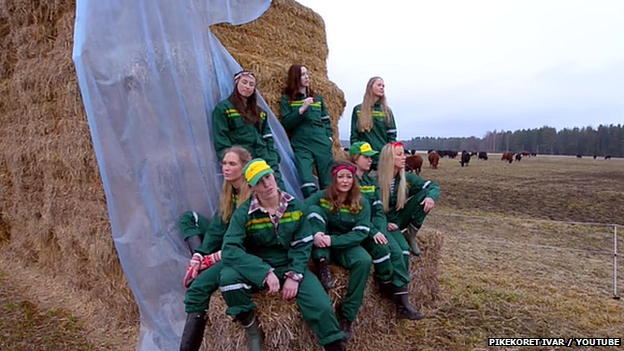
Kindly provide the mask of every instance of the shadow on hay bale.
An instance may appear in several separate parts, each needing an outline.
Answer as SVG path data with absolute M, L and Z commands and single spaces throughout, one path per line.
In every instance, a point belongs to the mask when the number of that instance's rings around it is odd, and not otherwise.
M 258 306 L 257 312 L 265 335 L 265 350 L 302 350 L 320 349 L 316 337 L 302 318 L 295 301 L 285 302 L 277 295 L 270 295 L 265 292 L 259 292 L 253 297 Z M 394 304 L 386 299 L 382 299 L 377 291 L 377 285 L 371 275 L 367 285 L 363 304 L 353 327 L 353 335 L 347 349 L 365 351 L 378 350 L 378 344 L 374 342 L 382 337 L 387 338 L 398 334 L 395 328 L 398 323 L 420 323 L 410 321 L 400 322 L 395 319 Z M 414 307 L 422 311 L 427 315 L 427 310 L 432 310 L 439 295 L 438 267 L 443 241 L 443 234 L 439 232 L 424 232 L 419 235 L 420 248 L 424 251 L 420 258 L 411 260 L 410 274 L 412 278 L 410 285 L 410 299 Z M 230 351 L 247 349 L 247 343 L 242 328 L 229 317 L 225 316 L 226 303 L 218 293 L 214 298 L 210 309 L 203 347 L 203 350 L 217 350 Z M 337 286 L 328 292 L 334 306 L 345 295 L 348 282 L 348 271 L 332 264 L 331 268 Z

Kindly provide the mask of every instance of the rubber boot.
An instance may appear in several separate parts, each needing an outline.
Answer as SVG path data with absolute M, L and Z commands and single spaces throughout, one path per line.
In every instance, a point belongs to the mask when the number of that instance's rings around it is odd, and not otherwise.
M 248 351 L 262 351 L 262 345 L 264 336 L 259 324 L 258 318 L 255 315 L 254 311 L 253 310 L 240 314 L 235 317 L 239 320 L 245 331 L 246 336 L 248 343 Z
M 187 314 L 186 322 L 182 336 L 180 346 L 180 351 L 198 351 L 201 345 L 203 339 L 206 323 L 206 312 L 200 312 L 196 313 L 191 313 Z
M 404 235 L 408 244 L 410 247 L 410 251 L 416 256 L 420 256 L 421 252 L 417 243 L 416 237 L 419 230 L 419 228 L 414 225 L 410 223 L 407 229 L 405 233 L 404 231 Z
M 343 344 L 343 340 L 337 340 L 333 342 L 326 345 L 324 345 L 324 350 L 327 351 L 346 351 L 346 349 Z
M 415 311 L 409 301 L 408 291 L 406 286 L 401 287 L 395 287 L 394 300 L 396 308 L 396 318 L 398 319 L 419 320 L 425 318 L 424 314 L 418 311 Z
M 344 334 L 345 336 L 344 341 L 349 341 L 352 335 L 352 321 L 343 318 L 339 320 L 339 325 L 341 330 Z
M 386 283 L 383 283 L 379 282 L 379 292 L 382 298 L 393 300 L 394 296 L 394 287 L 390 282 Z
M 334 288 L 334 283 L 329 266 L 328 262 L 325 258 L 321 258 L 315 261 L 315 263 L 318 277 L 320 282 L 326 291 Z

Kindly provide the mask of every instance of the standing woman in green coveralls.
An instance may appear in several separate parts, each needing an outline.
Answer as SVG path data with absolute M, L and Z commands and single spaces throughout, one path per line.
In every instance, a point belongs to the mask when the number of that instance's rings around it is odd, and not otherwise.
M 252 293 L 268 287 L 268 294 L 278 294 L 281 289 L 281 298 L 286 301 L 295 299 L 304 319 L 317 336 L 319 342 L 326 351 L 344 351 L 343 342 L 344 335 L 341 331 L 330 300 L 317 278 L 308 268 L 308 263 L 313 239 L 303 203 L 284 191 L 279 190 L 276 184 L 273 171 L 263 159 L 254 159 L 244 168 L 243 173 L 246 181 L 253 190 L 252 196 L 235 211 L 224 239 L 222 253 L 224 266 L 220 276 L 220 290 L 227 305 L 226 314 L 233 316 L 244 328 L 250 351 L 262 351 L 263 334 L 254 311 L 257 305 L 251 300 Z
M 404 260 L 404 253 L 397 241 L 400 241 L 403 247 L 407 247 L 405 240 L 399 232 L 396 237 L 388 234 L 386 217 L 380 197 L 380 191 L 375 180 L 369 174 L 373 156 L 379 153 L 372 149 L 369 143 L 363 142 L 358 142 L 350 146 L 349 152 L 351 161 L 356 167 L 356 176 L 360 185 L 360 190 L 363 196 L 367 198 L 371 207 L 371 234 L 361 244 L 371 256 L 375 267 L 375 277 L 378 282 L 382 296 L 392 299 L 395 303 L 397 319 L 418 320 L 424 318 L 423 314 L 414 310 L 409 301 L 407 285 L 410 281 L 408 270 Z
M 223 238 L 235 208 L 249 198 L 250 190 L 243 177 L 243 167 L 251 160 L 251 156 L 247 150 L 239 146 L 235 146 L 225 150 L 222 162 L 222 170 L 224 177 L 224 182 L 218 209 L 211 220 L 195 212 L 188 211 L 179 219 L 179 226 L 193 256 L 184 279 L 184 285 L 187 289 L 185 299 L 187 318 L 180 345 L 180 351 L 198 351 L 201 345 L 206 323 L 206 317 L 211 295 L 218 289 L 219 277 L 222 266 L 220 261 Z
M 374 150 L 381 150 L 383 146 L 390 142 L 396 141 L 397 135 L 397 131 L 394 117 L 392 112 L 387 103 L 385 93 L 385 83 L 381 77 L 371 77 L 368 82 L 362 103 L 354 107 L 351 119 L 351 126 L 350 143 L 353 144 L 357 142 L 368 142 Z M 377 170 L 379 156 L 375 154 L 372 158 L 372 170 Z
M 372 263 L 371 257 L 360 244 L 370 236 L 370 222 L 371 214 L 368 200 L 361 196 L 359 185 L 355 176 L 356 168 L 349 162 L 337 162 L 332 168 L 331 172 L 333 180 L 328 188 L 311 196 L 305 202 L 308 206 L 309 213 L 308 217 L 314 234 L 314 247 L 312 251 L 312 256 L 316 264 L 321 283 L 327 289 L 333 288 L 333 283 L 328 264 L 331 259 L 349 271 L 349 281 L 346 295 L 343 300 L 339 311 L 340 325 L 348 339 L 351 335 L 351 327 L 356 318 L 362 303 L 366 284 L 369 277 Z
M 440 194 L 439 186 L 431 181 L 426 181 L 411 172 L 405 172 L 405 157 L 403 142 L 393 142 L 383 147 L 380 158 L 379 177 L 383 207 L 387 217 L 388 224 L 387 228 L 390 233 L 406 229 L 406 238 L 412 253 L 416 256 L 420 256 L 420 250 L 416 241 L 416 235 L 428 213 L 435 207 L 435 203 Z
M 301 189 L 303 194 L 306 198 L 318 190 L 315 184 L 313 171 L 316 166 L 320 188 L 324 189 L 331 182 L 330 171 L 333 160 L 332 148 L 333 134 L 330 117 L 327 111 L 325 103 L 320 95 L 315 94 L 311 86 L 307 68 L 300 65 L 292 65 L 288 73 L 287 84 L 283 91 L 281 99 L 281 122 L 285 129 L 289 133 L 291 145 L 295 156 L 296 166 L 302 181 Z
M 275 149 L 272 131 L 270 127 L 266 112 L 259 108 L 257 101 L 256 86 L 256 79 L 253 73 L 248 71 L 241 71 L 234 76 L 234 89 L 228 99 L 220 102 L 215 108 L 212 115 L 213 137 L 214 148 L 220 161 L 226 149 L 234 145 L 240 145 L 249 151 L 252 157 L 264 158 L 274 171 L 279 188 L 285 189 L 279 168 L 280 158 L 279 154 Z

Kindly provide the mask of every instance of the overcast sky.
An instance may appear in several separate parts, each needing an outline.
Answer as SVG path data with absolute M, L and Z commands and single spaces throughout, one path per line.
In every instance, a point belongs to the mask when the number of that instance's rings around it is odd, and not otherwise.
M 328 67 L 330 79 L 344 91 L 347 105 L 339 124 L 341 140 L 349 138 L 352 107 L 361 102 L 368 79 L 373 76 L 383 76 L 386 86 L 386 95 L 397 121 L 400 139 L 409 139 L 416 136 L 448 137 L 461 136 L 483 137 L 489 130 L 511 130 L 537 128 L 547 125 L 558 129 L 624 123 L 624 0 L 440 0 L 434 1 L 412 0 L 297 0 L 321 15 L 325 21 L 329 51 Z

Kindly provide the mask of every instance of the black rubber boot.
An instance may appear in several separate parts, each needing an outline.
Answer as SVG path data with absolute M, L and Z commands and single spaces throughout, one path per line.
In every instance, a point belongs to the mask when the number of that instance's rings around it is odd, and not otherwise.
M 408 294 L 407 287 L 395 287 L 394 300 L 396 307 L 396 318 L 398 319 L 419 320 L 425 318 L 424 314 L 418 311 L 415 311 L 410 303 Z
M 201 345 L 203 339 L 206 323 L 206 312 L 201 312 L 197 313 L 191 313 L 187 314 L 186 322 L 182 336 L 180 346 L 180 351 L 198 351 Z
M 324 350 L 327 351 L 346 351 L 346 349 L 343 344 L 343 340 L 337 340 L 333 342 L 326 345 L 324 345 Z
M 394 286 L 390 283 L 383 283 L 379 282 L 379 292 L 381 296 L 381 297 L 392 300 L 394 299 Z
M 202 245 L 202 239 L 200 235 L 195 235 L 185 239 L 186 242 L 191 256 L 196 252 L 194 251 Z
M 262 345 L 264 336 L 259 323 L 258 319 L 255 315 L 254 311 L 252 310 L 236 316 L 239 321 L 245 330 L 246 337 L 248 342 L 248 351 L 262 351 Z
M 325 290 L 329 290 L 334 288 L 334 283 L 329 266 L 328 262 L 324 257 L 315 261 L 317 273 L 318 278 Z
M 341 331 L 344 333 L 345 337 L 344 341 L 349 341 L 352 335 L 352 321 L 343 318 L 339 320 L 339 324 Z

